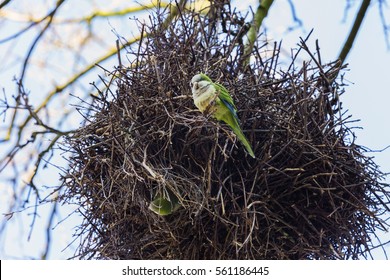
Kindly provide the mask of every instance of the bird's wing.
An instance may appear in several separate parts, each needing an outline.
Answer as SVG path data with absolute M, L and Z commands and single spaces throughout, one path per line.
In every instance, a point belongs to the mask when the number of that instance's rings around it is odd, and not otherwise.
M 214 83 L 215 86 L 217 91 L 218 96 L 223 103 L 232 113 L 236 120 L 238 121 L 237 110 L 237 109 L 234 103 L 233 99 L 225 87 L 217 83 Z
M 233 99 L 226 88 L 224 86 L 217 83 L 214 83 L 215 86 L 220 98 L 225 102 L 229 103 L 235 109 L 236 109 Z

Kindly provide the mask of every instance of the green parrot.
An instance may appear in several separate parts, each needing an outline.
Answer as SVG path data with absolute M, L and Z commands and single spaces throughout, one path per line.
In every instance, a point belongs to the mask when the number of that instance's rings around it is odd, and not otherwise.
M 149 209 L 155 213 L 161 216 L 165 216 L 170 214 L 177 210 L 181 205 L 176 195 L 171 192 L 171 191 L 167 190 L 166 192 L 166 196 L 160 194 L 156 196 L 149 206 Z
M 229 125 L 235 134 L 244 146 L 251 157 L 256 158 L 250 144 L 240 128 L 239 121 L 237 114 L 237 110 L 231 96 L 225 87 L 217 83 L 214 83 L 206 74 L 201 73 L 194 76 L 191 80 L 193 98 L 196 106 L 202 113 L 206 111 L 211 112 L 216 119 L 224 122 Z

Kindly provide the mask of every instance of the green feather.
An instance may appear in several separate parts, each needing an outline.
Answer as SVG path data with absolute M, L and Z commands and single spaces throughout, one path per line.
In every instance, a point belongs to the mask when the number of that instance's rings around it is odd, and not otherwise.
M 171 191 L 167 190 L 166 195 L 166 196 L 161 195 L 157 195 L 154 199 L 149 205 L 149 209 L 155 213 L 161 216 L 165 216 L 171 214 L 178 209 L 181 205 L 176 195 L 174 195 Z

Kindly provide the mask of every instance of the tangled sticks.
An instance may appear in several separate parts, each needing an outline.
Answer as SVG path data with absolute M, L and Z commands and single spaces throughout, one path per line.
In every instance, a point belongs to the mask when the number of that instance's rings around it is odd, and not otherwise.
M 372 247 L 371 236 L 375 230 L 386 226 L 380 215 L 388 208 L 389 194 L 387 186 L 381 182 L 384 175 L 370 158 L 364 155 L 365 150 L 357 144 L 339 100 L 342 88 L 328 78 L 341 70 L 337 63 L 321 66 L 302 40 L 301 48 L 312 56 L 312 61 L 298 68 L 294 58 L 287 72 L 276 72 L 279 50 L 275 49 L 272 56 L 265 60 L 260 54 L 263 48 L 255 47 L 250 66 L 244 66 L 240 38 L 241 24 L 225 21 L 225 29 L 238 32 L 221 31 L 207 18 L 198 17 L 194 12 L 183 12 L 165 31 L 158 27 L 159 18 L 147 28 L 148 33 L 134 50 L 128 49 L 128 56 L 134 60 L 131 69 L 117 69 L 115 83 L 110 84 L 93 105 L 96 114 L 68 140 L 67 145 L 72 153 L 68 170 L 63 176 L 66 191 L 62 200 L 76 203 L 85 218 L 77 233 L 84 238 L 77 256 L 81 258 L 132 259 L 354 259 L 367 255 Z M 192 76 L 201 71 L 205 72 L 215 81 L 224 85 L 232 95 L 237 106 L 242 128 L 253 147 L 257 159 L 249 157 L 228 127 L 201 113 L 194 107 L 189 82 Z M 154 197 L 168 192 L 174 193 L 182 206 L 169 216 L 158 216 L 147 207 Z

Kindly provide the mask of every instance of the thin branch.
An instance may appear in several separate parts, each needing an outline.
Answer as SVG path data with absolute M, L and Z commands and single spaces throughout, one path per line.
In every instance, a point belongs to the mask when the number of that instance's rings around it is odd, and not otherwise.
M 55 8 L 51 11 L 47 17 L 48 17 L 48 22 L 35 39 L 32 44 L 25 58 L 23 63 L 22 70 L 19 81 L 19 84 L 20 85 L 23 84 L 23 80 L 29 63 L 30 58 L 37 44 L 49 27 L 50 26 L 55 14 L 59 7 L 63 4 L 64 0 L 59 0 L 57 3 Z M 11 124 L 6 135 L 5 140 L 9 139 L 11 134 L 16 117 L 18 111 L 16 109 L 14 112 L 11 120 Z M 18 97 L 16 100 L 17 104 L 16 105 L 17 107 L 20 103 L 20 99 Z M 21 95 L 21 90 L 23 90 L 19 87 L 19 95 Z
M 170 4 L 163 2 L 154 0 L 150 4 L 140 5 L 133 7 L 126 8 L 118 11 L 96 11 L 89 15 L 85 17 L 68 21 L 63 21 L 66 22 L 75 22 L 79 23 L 84 21 L 89 23 L 96 18 L 107 18 L 118 17 L 122 17 L 128 14 L 134 13 L 154 8 L 158 5 L 160 7 L 165 8 L 169 6 Z
M 52 243 L 51 241 L 52 237 L 52 226 L 54 222 L 54 218 L 57 211 L 58 202 L 56 201 L 55 201 L 52 208 L 50 212 L 50 215 L 47 226 L 46 227 L 46 244 L 44 252 L 42 255 L 41 259 L 45 260 L 48 256 Z
M 248 32 L 248 40 L 245 46 L 244 52 L 244 56 L 246 60 L 245 64 L 249 64 L 250 54 L 252 51 L 255 43 L 257 39 L 258 33 L 260 29 L 262 22 L 267 15 L 270 8 L 273 2 L 273 0 L 266 0 L 262 1 L 259 1 L 259 5 L 255 14 L 250 28 Z
M 356 36 L 360 28 L 362 22 L 364 18 L 369 5 L 371 1 L 372 0 L 363 0 L 362 4 L 358 12 L 351 30 L 349 35 L 340 53 L 338 58 L 340 62 L 341 66 L 343 64 L 351 49 L 356 38 Z
M 390 26 L 387 22 L 383 11 L 385 7 L 383 6 L 387 4 L 386 3 L 385 0 L 379 0 L 379 13 L 383 29 L 383 32 L 385 37 L 387 48 L 390 49 L 389 32 L 390 34 Z
M 302 21 L 297 15 L 294 4 L 292 0 L 288 0 L 289 6 L 290 6 L 291 14 L 293 18 L 293 20 L 296 24 L 298 26 L 294 27 L 290 27 L 289 30 L 291 31 L 295 29 L 303 26 L 303 22 Z
M 0 4 L 0 9 L 4 7 L 12 1 L 10 0 L 5 0 L 1 3 Z

